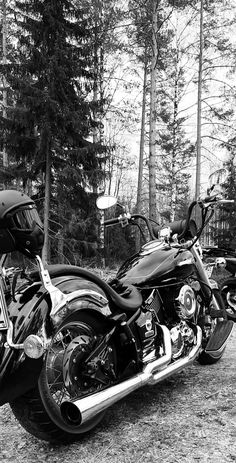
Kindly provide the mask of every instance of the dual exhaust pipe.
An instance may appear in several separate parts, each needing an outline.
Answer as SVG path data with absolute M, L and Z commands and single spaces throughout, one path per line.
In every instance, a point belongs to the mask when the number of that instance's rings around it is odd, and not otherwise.
M 61 405 L 61 414 L 66 424 L 72 426 L 80 426 L 98 414 L 102 412 L 120 400 L 141 387 L 147 385 L 153 385 L 180 371 L 185 367 L 192 363 L 197 356 L 201 347 L 202 335 L 201 329 L 197 326 L 196 343 L 187 356 L 171 363 L 172 350 L 170 333 L 167 327 L 161 326 L 163 332 L 164 346 L 164 355 L 158 359 L 145 365 L 143 371 L 125 381 L 89 396 L 84 398 L 73 401 L 64 401 Z

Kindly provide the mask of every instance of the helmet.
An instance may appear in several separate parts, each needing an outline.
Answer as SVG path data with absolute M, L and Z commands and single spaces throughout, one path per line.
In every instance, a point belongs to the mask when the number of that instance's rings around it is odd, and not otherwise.
M 37 211 L 34 201 L 25 194 L 15 190 L 5 190 L 0 192 L 0 253 L 7 253 L 15 250 L 20 251 L 28 256 L 32 257 L 40 253 L 43 246 L 44 240 L 43 226 Z

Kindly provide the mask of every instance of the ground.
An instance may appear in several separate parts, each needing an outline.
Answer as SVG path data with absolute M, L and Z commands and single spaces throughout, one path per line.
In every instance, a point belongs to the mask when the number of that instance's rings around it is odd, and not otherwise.
M 230 339 L 223 357 L 216 365 L 208 366 L 201 366 L 196 362 L 191 366 L 180 373 L 161 383 L 151 387 L 147 386 L 137 391 L 110 408 L 102 424 L 93 432 L 78 442 L 67 446 L 56 446 L 36 439 L 22 429 L 13 416 L 8 405 L 3 406 L 0 410 L 0 462 L 26 463 L 44 462 L 51 463 L 160 463 L 190 463 L 194 462 L 207 463 L 228 463 L 236 461 L 236 404 L 235 400 L 236 388 L 236 326 Z

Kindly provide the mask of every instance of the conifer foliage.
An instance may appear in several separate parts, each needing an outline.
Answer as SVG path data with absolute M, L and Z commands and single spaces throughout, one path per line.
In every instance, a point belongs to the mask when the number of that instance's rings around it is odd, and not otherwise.
M 53 228 L 60 231 L 57 235 L 58 243 L 68 232 L 72 218 L 83 222 L 83 230 L 86 235 L 86 219 L 91 208 L 90 201 L 91 193 L 99 181 L 100 171 L 97 154 L 101 152 L 101 145 L 87 141 L 95 126 L 92 116 L 94 110 L 91 95 L 93 83 L 93 65 L 91 61 L 93 55 L 91 51 L 93 31 L 86 10 L 77 6 L 76 2 L 64 0 L 21 0 L 16 2 L 14 11 L 17 19 L 17 47 L 15 53 L 4 68 L 12 93 L 12 101 L 5 120 L 2 120 L 2 126 L 7 133 L 6 144 L 11 162 L 10 168 L 11 176 L 31 194 L 39 192 L 40 197 L 44 199 L 44 210 L 46 238 L 46 260 L 48 259 L 49 235 L 53 233 Z M 48 221 L 49 211 L 52 222 Z M 52 225 L 56 221 L 56 228 Z

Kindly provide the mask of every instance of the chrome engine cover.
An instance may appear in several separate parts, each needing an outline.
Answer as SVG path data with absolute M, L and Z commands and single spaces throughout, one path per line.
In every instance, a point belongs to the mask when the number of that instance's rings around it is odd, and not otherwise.
M 187 322 L 183 321 L 181 321 L 181 322 L 170 329 L 171 340 L 172 346 L 172 359 L 174 360 L 181 356 L 184 350 L 189 347 L 193 345 L 194 341 L 194 333 L 191 327 L 188 326 Z
M 177 311 L 180 318 L 184 320 L 188 320 L 188 319 L 192 318 L 196 311 L 197 305 L 196 297 L 194 291 L 189 285 L 185 284 L 180 290 L 178 297 L 176 298 L 177 306 Z

